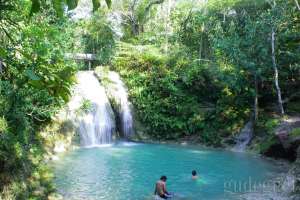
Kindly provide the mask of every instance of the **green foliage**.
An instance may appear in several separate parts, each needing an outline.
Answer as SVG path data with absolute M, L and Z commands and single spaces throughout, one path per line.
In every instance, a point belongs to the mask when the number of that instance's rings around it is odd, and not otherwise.
M 280 120 L 278 119 L 267 119 L 265 123 L 264 128 L 265 126 L 268 132 L 269 133 L 273 133 L 274 129 L 280 124 Z
M 114 64 L 115 68 L 120 72 L 127 82 L 132 100 L 138 112 L 138 115 L 148 127 L 149 133 L 158 138 L 168 139 L 193 135 L 200 135 L 200 140 L 211 144 L 218 143 L 221 138 L 237 133 L 253 113 L 254 97 L 258 98 L 259 106 L 268 110 L 276 100 L 276 91 L 273 84 L 274 80 L 272 64 L 270 36 L 272 29 L 276 29 L 276 54 L 280 71 L 279 77 L 283 90 L 283 96 L 293 95 L 297 90 L 300 80 L 291 74 L 299 73 L 298 63 L 295 59 L 299 50 L 293 45 L 287 46 L 287 37 L 299 39 L 299 34 L 294 33 L 298 26 L 299 13 L 295 12 L 295 5 L 291 2 L 277 1 L 276 7 L 269 1 L 228 0 L 224 1 L 212 0 L 205 4 L 197 3 L 190 1 L 176 3 L 171 13 L 169 24 L 162 24 L 160 20 L 169 21 L 165 14 L 159 13 L 153 8 L 153 12 L 143 25 L 143 33 L 133 40 L 125 40 L 134 44 L 135 48 L 123 43 L 118 44 L 119 49 Z M 269 120 L 259 120 L 257 126 L 269 132 L 278 124 L 279 120 L 273 118 Z M 139 20 L 144 17 L 143 9 L 147 6 L 147 2 L 141 1 L 136 11 Z M 159 34 L 172 29 L 173 32 L 166 34 Z M 161 49 L 168 44 L 168 52 Z M 288 48 L 290 53 L 284 53 Z M 172 26 L 167 30 L 166 25 Z M 298 43 L 293 40 L 291 44 Z M 167 4 L 162 4 L 163 8 Z M 288 59 L 287 55 L 292 55 Z
M 84 99 L 81 103 L 81 105 L 77 111 L 76 112 L 77 115 L 82 115 L 82 114 L 90 112 L 93 108 L 92 102 L 90 100 Z
M 54 8 L 58 16 L 61 17 L 64 15 L 64 6 L 67 6 L 69 11 L 70 10 L 74 9 L 77 7 L 78 3 L 79 0 L 51 0 L 52 5 Z M 31 9 L 30 14 L 36 13 L 40 11 L 42 6 L 43 6 L 48 3 L 47 1 L 39 0 L 31 0 L 32 6 L 31 4 Z M 102 0 L 92 0 L 93 4 L 93 10 L 96 11 L 100 7 L 101 3 Z M 112 2 L 111 0 L 105 0 L 106 4 L 110 9 Z
M 20 5 L 16 3 L 13 11 L 8 12 L 15 21 L 11 26 L 5 27 L 12 32 L 3 37 L 0 58 L 1 62 L 0 83 L 0 194 L 0 198 L 9 199 L 42 199 L 55 189 L 51 185 L 51 177 L 48 169 L 43 165 L 44 155 L 43 141 L 37 133 L 41 127 L 48 123 L 57 112 L 69 99 L 71 92 L 71 87 L 74 82 L 74 76 L 75 70 L 74 63 L 65 61 L 64 58 L 64 53 L 70 45 L 66 41 L 66 35 L 61 34 L 66 27 L 63 18 L 60 22 L 55 21 L 57 18 L 51 9 L 44 9 L 39 13 L 31 17 L 31 19 L 25 19 L 29 12 L 29 5 L 21 1 Z
M 82 45 L 84 49 L 85 52 L 90 53 L 96 54 L 96 55 L 98 59 L 97 63 L 93 63 L 96 65 L 102 64 L 101 65 L 109 64 L 111 60 L 111 58 L 114 54 L 115 46 L 115 36 L 110 24 L 107 19 L 107 15 L 106 14 L 99 11 L 94 14 L 91 20 L 87 21 L 88 22 L 84 22 L 83 21 L 82 28 L 86 30 L 84 34 L 83 32 L 82 39 Z
M 287 105 L 287 111 L 291 113 L 300 113 L 300 103 L 299 103 L 300 101 L 296 99 L 297 100 L 293 102 L 289 102 Z
M 280 125 L 281 121 L 282 120 L 278 117 L 268 113 L 262 113 L 259 118 L 256 124 L 256 129 L 258 133 L 262 133 L 261 137 L 265 139 L 266 138 L 273 136 L 274 136 L 275 129 Z
M 293 129 L 289 135 L 293 137 L 297 137 L 300 136 L 300 128 L 296 128 L 294 129 Z
M 255 128 L 267 135 L 259 150 L 263 152 L 276 142 L 274 137 L 269 137 L 280 121 L 268 112 L 276 112 L 273 105 L 276 101 L 276 89 L 273 84 L 274 78 L 270 37 L 272 30 L 276 31 L 275 52 L 283 98 L 287 104 L 287 112 L 298 112 L 298 94 L 300 82 L 299 69 L 300 71 L 299 26 L 300 13 L 292 0 L 261 1 L 257 0 L 209 0 L 206 5 L 193 0 L 181 1 L 140 0 L 136 1 L 126 0 L 116 2 L 115 11 L 120 11 L 123 20 L 120 28 L 124 31 L 123 41 L 116 41 L 111 22 L 106 18 L 111 14 L 109 9 L 102 9 L 101 0 L 93 0 L 94 12 L 92 19 L 72 22 L 65 18 L 65 5 L 70 10 L 77 7 L 78 0 L 18 0 L 0 1 L 0 151 L 0 191 L 12 191 L 0 196 L 9 199 L 43 199 L 52 191 L 51 176 L 43 164 L 43 157 L 47 140 L 36 132 L 49 123 L 58 110 L 69 100 L 76 70 L 75 64 L 64 59 L 64 53 L 95 53 L 99 60 L 92 64 L 110 65 L 121 74 L 128 86 L 131 100 L 134 105 L 138 117 L 152 137 L 160 139 L 197 138 L 205 144 L 219 145 L 222 139 L 236 134 L 250 118 L 256 96 L 260 112 Z M 92 107 L 91 102 L 84 100 L 79 112 L 88 112 Z M 169 1 L 174 6 L 166 13 Z M 112 0 L 106 0 L 106 4 L 110 7 Z M 300 132 L 295 128 L 295 136 Z
M 219 144 L 221 137 L 229 134 L 239 128 L 240 117 L 248 114 L 242 109 L 224 108 L 218 99 L 222 94 L 222 89 L 223 85 L 217 80 L 219 78 L 216 73 L 217 68 L 213 65 L 201 64 L 200 66 L 197 62 L 191 63 L 185 53 L 179 52 L 175 53 L 166 57 L 159 54 L 159 50 L 154 47 L 148 46 L 142 46 L 134 47 L 127 44 L 122 44 L 122 51 L 127 53 L 118 56 L 114 63 L 114 67 L 119 71 L 127 83 L 132 101 L 142 122 L 147 126 L 149 134 L 160 139 L 172 139 L 194 135 L 199 135 L 200 140 L 206 143 L 215 145 Z M 234 111 L 237 114 L 233 115 Z M 227 122 L 225 126 L 224 121 Z
M 3 116 L 1 119 L 0 117 L 0 133 L 3 134 L 6 132 L 8 127 L 7 122 Z
M 259 151 L 260 153 L 264 153 L 269 149 L 270 149 L 271 146 L 278 144 L 278 140 L 274 135 L 267 138 L 267 139 L 260 143 L 259 147 Z

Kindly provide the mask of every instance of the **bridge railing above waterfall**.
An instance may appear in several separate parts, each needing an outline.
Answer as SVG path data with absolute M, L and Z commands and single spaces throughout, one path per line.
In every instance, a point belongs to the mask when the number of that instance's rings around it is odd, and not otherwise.
M 66 53 L 65 55 L 65 59 L 72 60 L 74 60 L 81 61 L 79 60 L 88 61 L 89 70 L 91 70 L 91 62 L 93 61 L 97 61 L 101 60 L 95 55 L 97 54 L 83 53 Z

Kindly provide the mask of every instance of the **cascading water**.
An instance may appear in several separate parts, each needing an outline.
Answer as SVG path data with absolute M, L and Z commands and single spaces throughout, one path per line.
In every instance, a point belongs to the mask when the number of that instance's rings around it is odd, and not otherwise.
M 233 149 L 235 151 L 241 152 L 245 151 L 245 150 L 247 146 L 250 142 L 253 136 L 253 122 L 251 121 L 249 121 L 242 130 L 238 137 L 236 139 L 236 144 Z
M 76 88 L 76 96 L 73 101 L 73 105 L 76 105 L 78 111 L 80 109 L 80 114 L 76 113 L 76 120 L 79 126 L 78 129 L 80 137 L 80 142 L 82 146 L 95 146 L 103 144 L 107 144 L 112 142 L 112 135 L 115 130 L 115 120 L 112 108 L 108 99 L 106 95 L 104 87 L 100 85 L 99 81 L 94 75 L 92 71 L 80 71 L 77 75 L 78 84 Z
M 108 78 L 111 82 L 111 84 L 113 88 L 111 92 L 110 92 L 113 97 L 119 106 L 119 114 L 121 126 L 121 132 L 124 137 L 127 138 L 134 134 L 133 121 L 133 119 L 131 109 L 131 104 L 128 99 L 128 94 L 127 89 L 125 85 L 121 79 L 118 73 L 111 71 L 109 72 L 108 73 Z
M 79 0 L 78 3 L 77 7 L 73 10 L 69 11 L 69 14 L 73 20 L 87 19 L 91 18 L 93 9 L 93 5 L 92 0 Z
M 114 108 L 116 111 L 119 121 L 118 119 L 119 130 L 122 137 L 129 139 L 134 133 L 133 117 L 132 113 L 131 104 L 128 98 L 128 94 L 127 89 L 120 76 L 117 72 L 106 70 L 108 69 L 102 68 L 96 68 L 95 73 L 99 79 L 105 82 L 105 88 L 108 95 L 112 102 L 114 102 Z

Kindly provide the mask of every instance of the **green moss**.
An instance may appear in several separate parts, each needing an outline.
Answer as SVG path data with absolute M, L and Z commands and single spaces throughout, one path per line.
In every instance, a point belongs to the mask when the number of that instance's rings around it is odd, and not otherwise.
M 297 137 L 300 136 L 300 128 L 296 128 L 292 130 L 289 135 L 293 137 Z
M 268 138 L 264 141 L 259 144 L 259 151 L 260 153 L 264 153 L 272 146 L 278 143 L 278 140 L 274 137 L 276 136 L 272 136 Z
M 6 132 L 8 127 L 7 121 L 6 121 L 4 117 L 0 117 L 0 133 Z
M 296 101 L 294 102 L 289 102 L 287 105 L 287 111 L 291 113 L 300 113 L 300 101 Z
M 265 134 L 266 132 L 269 135 L 273 135 L 275 129 L 277 128 L 281 121 L 281 119 L 265 113 L 261 113 L 261 117 L 260 115 L 259 120 L 256 124 L 256 130 Z
M 76 110 L 76 114 L 80 116 L 80 115 L 90 112 L 92 109 L 93 108 L 92 103 L 90 100 L 85 99 L 81 102 L 81 106 Z
M 276 119 L 272 118 L 274 119 L 269 119 L 265 122 L 265 126 L 268 132 L 271 133 L 273 132 L 275 128 L 279 125 L 280 121 L 279 119 L 275 118 Z

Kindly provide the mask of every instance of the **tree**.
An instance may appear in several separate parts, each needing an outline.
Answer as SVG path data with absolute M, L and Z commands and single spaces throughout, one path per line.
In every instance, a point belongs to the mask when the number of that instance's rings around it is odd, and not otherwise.
M 280 110 L 280 112 L 283 116 L 285 112 L 284 113 L 283 103 L 281 95 L 281 90 L 279 85 L 278 74 L 278 70 L 276 61 L 275 48 L 275 31 L 273 27 L 271 33 L 271 38 L 272 54 L 272 62 L 274 70 L 274 80 L 277 92 L 278 101 L 278 105 Z
M 78 3 L 79 0 L 51 0 L 52 2 L 52 4 L 56 11 L 58 15 L 58 16 L 62 16 L 64 12 L 64 6 L 67 6 L 69 11 L 70 10 L 74 9 L 77 7 Z M 31 0 L 32 4 L 31 9 L 31 14 L 38 12 L 41 8 L 45 2 L 41 0 Z M 101 3 L 102 0 L 92 0 L 93 5 L 93 9 L 94 11 L 98 9 L 100 7 Z M 105 0 L 106 3 L 108 7 L 111 7 L 112 1 L 110 0 Z
M 137 36 L 141 33 L 144 32 L 144 26 L 148 19 L 148 16 L 153 6 L 164 3 L 164 0 L 152 0 L 148 1 L 142 0 L 132 0 L 129 6 L 122 14 L 125 20 L 125 24 L 129 24 L 129 25 L 131 29 L 131 33 L 133 36 Z
M 273 2 L 270 2 L 271 6 L 271 11 L 269 21 L 269 25 L 271 28 L 270 34 L 271 36 L 271 48 L 272 56 L 271 54 L 272 60 L 272 64 L 274 71 L 274 81 L 277 93 L 278 103 L 279 110 L 281 115 L 284 115 L 283 101 L 282 100 L 281 89 L 279 83 L 278 73 L 279 73 L 276 61 L 276 48 L 275 44 L 276 40 L 276 33 L 279 27 L 283 20 L 284 19 L 280 16 L 283 14 L 282 8 L 283 10 L 285 8 L 277 6 L 277 4 L 275 0 L 271 1 Z

